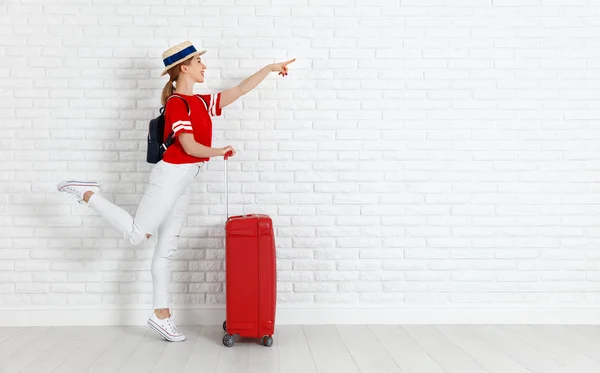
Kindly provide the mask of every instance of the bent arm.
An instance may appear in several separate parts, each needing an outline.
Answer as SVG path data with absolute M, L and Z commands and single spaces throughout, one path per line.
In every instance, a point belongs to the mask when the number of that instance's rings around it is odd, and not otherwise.
M 192 133 L 181 133 L 178 138 L 185 152 L 190 155 L 199 158 L 208 158 L 223 155 L 223 149 L 219 148 L 213 148 L 205 146 L 195 141 L 194 137 Z

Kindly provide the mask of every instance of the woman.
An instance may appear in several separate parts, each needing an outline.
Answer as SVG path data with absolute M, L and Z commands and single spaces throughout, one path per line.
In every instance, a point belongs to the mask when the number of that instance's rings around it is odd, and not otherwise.
M 165 108 L 165 138 L 173 131 L 175 141 L 165 152 L 162 160 L 155 165 L 149 177 L 149 183 L 133 217 L 126 211 L 110 202 L 98 194 L 99 186 L 97 182 L 77 181 L 64 181 L 58 185 L 58 190 L 76 196 L 80 203 L 84 202 L 105 218 L 122 233 L 124 238 L 133 245 L 139 245 L 158 229 L 158 238 L 151 266 L 153 285 L 153 313 L 148 320 L 148 325 L 169 341 L 185 341 L 185 335 L 179 331 L 173 321 L 169 306 L 169 296 L 168 292 L 171 275 L 171 259 L 177 248 L 178 237 L 184 222 L 189 200 L 190 186 L 203 166 L 213 157 L 222 156 L 229 152 L 233 155 L 237 152 L 230 146 L 219 148 L 211 148 L 212 126 L 211 117 L 221 115 L 221 110 L 256 87 L 271 72 L 277 71 L 282 77 L 288 74 L 288 66 L 294 59 L 281 63 L 269 64 L 234 87 L 215 94 L 203 95 L 193 95 L 194 83 L 203 83 L 205 67 L 200 57 L 207 51 L 197 51 L 190 41 L 186 41 L 165 51 L 162 56 L 165 68 L 161 75 L 168 74 L 170 78 L 163 89 L 161 101 Z

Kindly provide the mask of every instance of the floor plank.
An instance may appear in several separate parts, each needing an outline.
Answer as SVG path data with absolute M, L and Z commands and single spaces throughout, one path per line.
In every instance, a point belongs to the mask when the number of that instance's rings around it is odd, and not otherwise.
M 339 372 L 350 373 L 352 372 L 359 373 L 357 366 L 337 330 L 334 325 L 312 325 L 308 326 L 303 326 L 304 333 L 316 366 L 318 372 Z
M 600 326 L 595 326 L 597 325 L 592 326 L 572 325 L 567 327 L 568 328 L 594 341 L 599 342 L 600 342 Z
M 22 327 L 0 327 L 0 343 L 1 343 L 6 339 L 20 332 L 25 328 Z
M 1 372 L 4 373 L 19 372 L 36 359 L 39 355 L 62 341 L 63 339 L 68 337 L 68 335 L 73 328 L 67 327 L 49 327 L 44 330 L 44 332 L 36 336 L 22 345 L 10 355 L 0 362 Z
M 431 356 L 412 339 L 404 329 L 397 325 L 373 325 L 369 327 L 376 337 L 385 348 L 400 368 L 405 373 L 446 373 Z
M 317 373 L 316 367 L 302 327 L 289 325 L 276 327 L 276 333 L 274 337 L 277 341 L 278 347 L 280 366 L 280 373 Z
M 522 341 L 517 337 L 506 331 L 496 326 L 484 325 L 469 326 L 470 328 L 483 338 L 494 345 L 499 349 L 508 355 L 519 364 L 525 367 L 533 373 L 566 373 L 570 371 L 555 360 L 539 351 L 534 347 Z
M 152 373 L 160 373 L 172 371 L 173 372 L 182 372 L 185 368 L 192 352 L 196 341 L 201 329 L 201 326 L 188 326 L 184 327 L 178 327 L 183 330 L 186 335 L 186 340 L 182 342 L 165 343 L 165 346 L 160 357 L 151 372 Z
M 435 327 L 450 340 L 477 362 L 490 373 L 530 373 L 530 371 L 515 361 L 509 356 L 501 351 L 496 347 L 482 338 L 478 335 L 464 326 L 460 325 L 444 325 Z
M 264 346 L 261 341 L 258 340 L 251 344 L 250 357 L 250 369 L 247 371 L 254 373 L 280 373 L 279 352 L 278 353 L 279 345 L 279 341 L 278 336 L 274 334 L 273 336 L 273 343 L 271 347 Z
M 22 373 L 47 373 L 52 372 L 58 368 L 63 363 L 72 356 L 73 352 L 77 350 L 82 345 L 103 327 L 89 326 L 84 327 L 73 327 L 69 333 L 58 343 L 38 356 L 38 357 L 25 367 Z
M 279 373 L 280 371 L 278 347 L 278 338 L 274 335 L 274 340 L 271 347 L 264 346 L 262 343 L 258 343 L 251 345 L 250 362 L 250 369 L 247 371 L 254 373 Z
M 146 326 L 127 326 L 119 330 L 121 331 L 120 336 L 92 363 L 87 373 L 114 373 L 118 372 L 125 361 L 132 353 L 141 341 L 147 332 L 153 332 Z
M 23 329 L 17 333 L 13 333 L 9 338 L 5 338 L 0 345 L 0 362 L 3 362 L 14 353 L 46 331 L 49 327 L 29 327 Z
M 487 370 L 474 360 L 439 331 L 432 326 L 426 325 L 411 325 L 404 327 L 408 334 L 448 373 L 487 373 Z
M 107 326 L 99 329 L 97 333 L 95 333 L 63 363 L 52 373 L 76 373 L 87 372 L 93 364 L 110 346 L 115 340 L 123 335 L 125 327 L 113 326 Z
M 542 334 L 546 337 L 555 340 L 561 341 L 568 344 L 573 348 L 584 354 L 597 362 L 600 362 L 600 339 L 598 340 L 591 339 L 582 334 L 578 333 L 566 326 L 556 325 L 532 325 L 531 328 Z
M 146 373 L 151 371 L 159 360 L 164 349 L 168 343 L 183 343 L 181 342 L 169 342 L 153 330 L 148 330 L 147 332 L 133 351 L 127 358 L 117 372 L 130 373 Z
M 223 345 L 221 341 L 224 334 L 223 330 L 221 326 L 203 326 L 194 340 L 190 340 L 193 344 L 191 351 L 183 371 L 185 373 L 195 373 L 199 372 L 208 373 L 215 373 Z
M 347 347 L 361 373 L 402 373 L 401 369 L 376 337 L 366 325 L 341 325 L 336 327 L 343 341 Z
M 533 346 L 540 351 L 548 356 L 552 356 L 552 358 L 571 370 L 580 373 L 596 373 L 600 372 L 600 363 L 592 359 L 569 346 L 570 341 L 564 341 L 564 343 L 548 337 L 532 328 L 528 326 L 501 326 L 501 328 L 520 338 L 525 342 Z
M 215 371 L 217 373 L 236 373 L 244 371 L 248 365 L 250 352 L 250 345 L 247 343 L 241 343 L 237 342 L 233 347 L 226 347 L 221 344 L 221 350 Z

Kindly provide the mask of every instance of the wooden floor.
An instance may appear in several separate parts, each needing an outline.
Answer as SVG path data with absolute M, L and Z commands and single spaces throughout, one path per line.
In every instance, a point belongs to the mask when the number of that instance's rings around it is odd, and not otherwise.
M 252 340 L 239 340 L 231 349 L 221 344 L 223 333 L 221 326 L 179 326 L 189 336 L 187 341 L 179 343 L 166 342 L 147 326 L 117 327 L 0 327 L 0 373 L 22 372 L 41 373 L 125 372 L 129 373 L 146 372 L 197 372 L 318 373 L 382 373 L 386 372 L 443 373 L 469 373 L 473 372 L 518 373 L 600 372 L 600 326 L 490 326 L 486 325 L 456 326 L 437 326 L 415 325 L 400 326 L 362 325 L 306 325 L 302 326 L 278 326 L 272 347 L 265 347 Z

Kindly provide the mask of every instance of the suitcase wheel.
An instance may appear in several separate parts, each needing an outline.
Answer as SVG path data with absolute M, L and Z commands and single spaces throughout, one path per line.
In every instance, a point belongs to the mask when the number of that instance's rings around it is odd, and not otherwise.
M 269 347 L 271 347 L 273 343 L 273 338 L 270 336 L 263 336 L 262 341 L 263 345 Z
M 226 327 L 226 321 L 224 321 L 222 327 L 223 325 L 223 330 L 226 331 L 227 330 Z
M 235 343 L 235 338 L 233 335 L 227 334 L 223 337 L 223 344 L 228 347 L 233 347 Z

